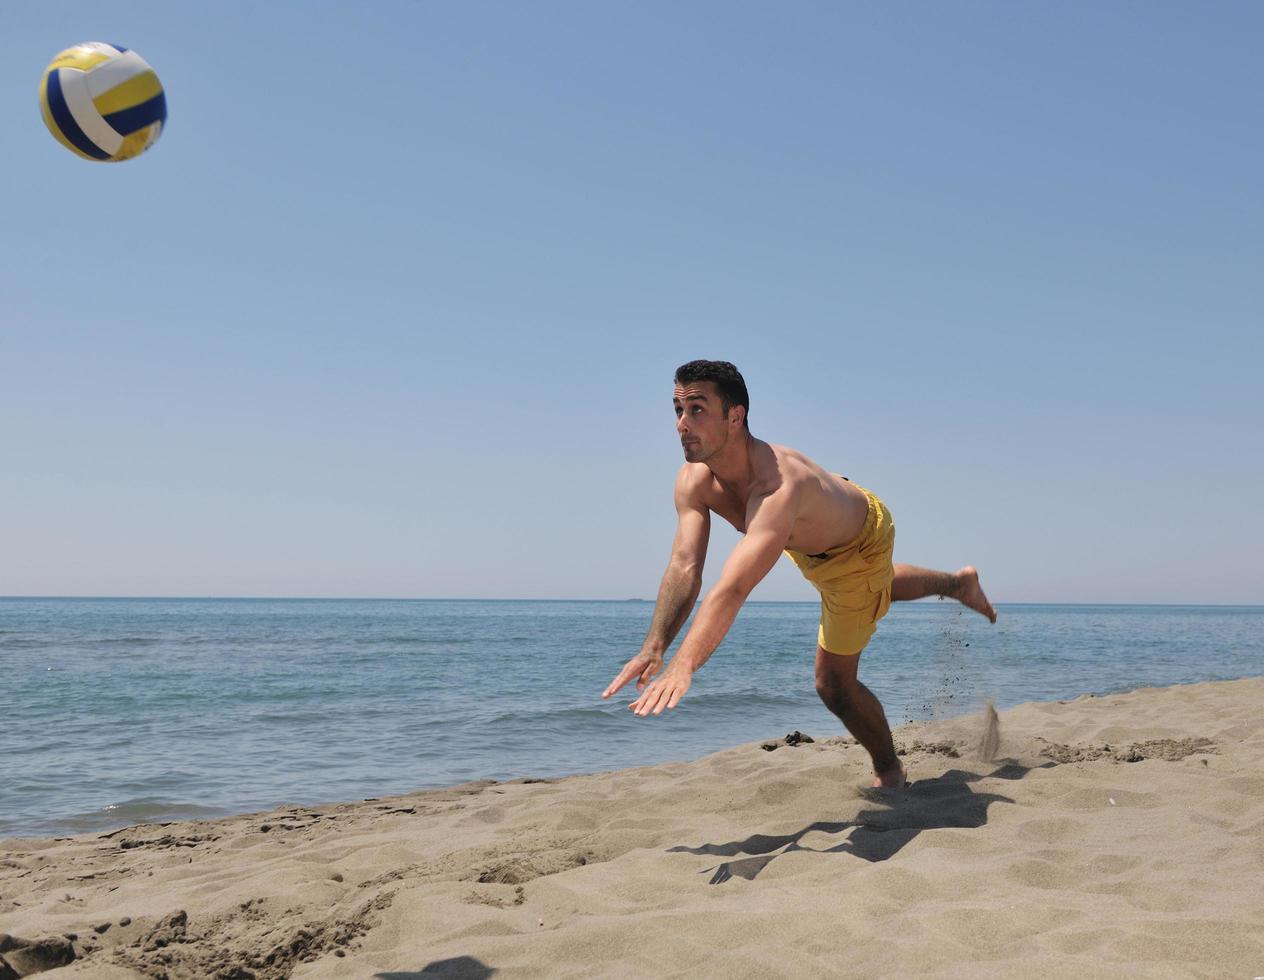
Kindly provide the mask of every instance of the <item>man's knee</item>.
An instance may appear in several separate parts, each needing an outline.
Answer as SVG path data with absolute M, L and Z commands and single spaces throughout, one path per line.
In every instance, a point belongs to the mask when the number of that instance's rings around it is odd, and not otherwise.
M 858 682 L 854 675 L 850 676 L 826 670 L 818 670 L 816 677 L 816 689 L 819 696 L 825 701 L 850 701 L 858 686 Z

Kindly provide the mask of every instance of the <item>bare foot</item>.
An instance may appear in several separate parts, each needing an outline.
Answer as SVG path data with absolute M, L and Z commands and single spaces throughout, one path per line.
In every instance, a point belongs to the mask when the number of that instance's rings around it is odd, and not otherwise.
M 958 586 L 951 595 L 963 604 L 988 618 L 990 622 L 995 623 L 997 619 L 997 614 L 979 584 L 977 570 L 971 566 L 966 566 L 952 574 Z
M 897 767 L 880 773 L 875 771 L 872 787 L 877 788 L 903 788 L 908 785 L 907 774 L 902 766 L 897 765 Z

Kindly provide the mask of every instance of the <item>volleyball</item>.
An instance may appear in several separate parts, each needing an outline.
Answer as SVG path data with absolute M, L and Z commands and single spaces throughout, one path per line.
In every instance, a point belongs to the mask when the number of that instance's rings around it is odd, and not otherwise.
M 63 146 L 85 159 L 108 162 L 131 159 L 151 147 L 161 134 L 167 114 L 163 89 L 153 68 L 133 50 L 102 42 L 84 42 L 60 52 L 46 68 L 39 86 L 40 109 L 47 128 Z

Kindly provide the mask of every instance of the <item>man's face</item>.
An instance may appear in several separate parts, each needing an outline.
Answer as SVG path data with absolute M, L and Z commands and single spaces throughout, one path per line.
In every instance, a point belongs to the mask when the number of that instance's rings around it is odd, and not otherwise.
M 673 403 L 677 420 L 676 427 L 688 463 L 704 462 L 725 448 L 731 437 L 735 421 L 732 411 L 726 419 L 721 399 L 714 382 L 706 381 L 677 385 L 674 390 Z

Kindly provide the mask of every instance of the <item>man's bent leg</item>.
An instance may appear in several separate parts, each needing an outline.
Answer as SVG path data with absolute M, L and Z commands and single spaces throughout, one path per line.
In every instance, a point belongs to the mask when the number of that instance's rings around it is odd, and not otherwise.
M 893 580 L 891 590 L 893 601 L 909 601 L 934 595 L 954 598 L 994 622 L 998 617 L 979 584 L 977 571 L 971 566 L 966 566 L 953 573 L 938 571 L 905 564 L 895 563 L 893 567 Z
M 860 654 L 845 656 L 829 653 L 818 645 L 816 655 L 816 688 L 825 706 L 840 719 L 848 730 L 866 749 L 872 757 L 875 776 L 874 787 L 896 787 L 905 785 L 906 775 L 896 755 L 889 726 L 880 702 L 856 677 Z

